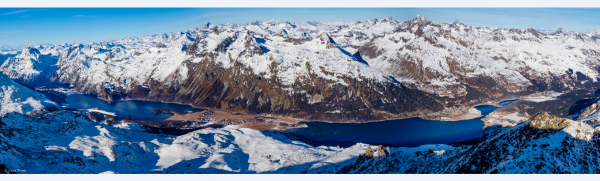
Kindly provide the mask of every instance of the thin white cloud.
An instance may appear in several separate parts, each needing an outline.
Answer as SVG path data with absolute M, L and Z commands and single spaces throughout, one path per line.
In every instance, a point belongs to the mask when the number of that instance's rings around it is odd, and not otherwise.
M 5 34 L 14 33 L 25 32 L 23 31 L 10 31 L 8 32 L 0 32 L 0 34 Z
M 31 11 L 28 9 L 26 10 L 18 10 L 2 14 L 0 15 L 8 15 L 21 13 Z
M 83 18 L 90 17 L 96 17 L 98 16 L 84 15 L 74 15 L 70 17 L 79 17 Z

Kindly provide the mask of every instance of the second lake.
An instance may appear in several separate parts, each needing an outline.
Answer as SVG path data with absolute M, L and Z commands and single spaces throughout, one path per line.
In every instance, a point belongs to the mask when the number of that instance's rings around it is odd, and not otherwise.
M 480 119 L 499 107 L 484 105 L 474 107 L 482 112 L 482 117 L 467 120 L 455 121 L 447 121 L 427 120 L 419 118 L 411 118 L 376 122 L 362 123 L 337 123 L 315 122 L 302 122 L 308 126 L 307 128 L 295 128 L 286 130 L 287 133 L 296 133 L 317 141 L 345 141 L 369 143 L 379 143 L 397 146 L 417 146 L 427 144 L 443 144 L 464 141 L 484 136 L 482 131 L 484 124 Z
M 174 114 L 167 114 L 163 113 L 155 115 L 151 111 L 158 108 L 169 108 L 187 112 L 190 111 L 200 111 L 204 109 L 193 108 L 192 106 L 172 103 L 166 103 L 147 101 L 135 100 L 119 101 L 113 104 L 108 104 L 107 102 L 97 98 L 93 96 L 77 94 L 68 94 L 65 101 L 69 104 L 68 107 L 81 110 L 99 107 L 99 109 L 110 112 L 114 112 L 116 115 L 124 117 L 127 115 L 131 115 L 131 119 L 142 120 L 161 121 L 173 115 Z

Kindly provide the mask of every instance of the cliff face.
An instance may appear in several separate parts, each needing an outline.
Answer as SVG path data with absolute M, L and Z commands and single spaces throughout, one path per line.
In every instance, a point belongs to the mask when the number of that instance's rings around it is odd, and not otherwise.
M 318 120 L 357 122 L 418 116 L 429 117 L 448 116 L 441 110 L 466 107 L 484 102 L 499 100 L 546 90 L 565 91 L 598 88 L 598 61 L 600 49 L 597 32 L 563 32 L 545 33 L 534 30 L 504 29 L 468 26 L 461 23 L 434 23 L 420 16 L 412 20 L 400 21 L 389 18 L 369 20 L 365 22 L 295 23 L 274 21 L 215 26 L 209 24 L 204 27 L 181 32 L 86 44 L 31 47 L 4 63 L 2 71 L 13 79 L 33 87 L 48 83 L 72 85 L 79 93 L 94 94 L 110 103 L 124 98 L 182 103 L 248 113 L 274 113 Z

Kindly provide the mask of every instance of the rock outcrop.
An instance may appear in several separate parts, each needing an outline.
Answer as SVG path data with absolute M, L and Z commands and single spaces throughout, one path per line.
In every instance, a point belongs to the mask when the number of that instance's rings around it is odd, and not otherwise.
M 572 121 L 565 118 L 561 118 L 554 115 L 550 115 L 546 112 L 544 112 L 536 116 L 529 122 L 529 126 L 533 128 L 540 129 L 547 129 L 558 130 L 567 127 Z

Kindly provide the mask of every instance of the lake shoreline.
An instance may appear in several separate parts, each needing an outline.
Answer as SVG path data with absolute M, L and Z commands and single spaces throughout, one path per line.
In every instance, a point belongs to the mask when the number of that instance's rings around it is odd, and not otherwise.
M 420 137 L 421 134 L 399 136 L 409 141 L 386 142 L 385 140 L 365 140 L 369 137 L 350 137 L 338 139 L 329 139 L 330 142 L 335 143 L 341 141 L 349 142 L 376 143 L 384 143 L 393 147 L 398 147 L 417 146 L 425 144 L 445 144 L 458 143 L 482 137 L 485 126 L 483 118 L 501 106 L 502 102 L 510 100 L 519 100 L 518 99 L 503 99 L 499 101 L 489 102 L 474 105 L 468 109 L 477 109 L 479 114 L 470 118 L 450 121 L 446 120 L 427 119 L 420 117 L 410 117 L 394 119 L 386 119 L 364 122 L 340 122 L 317 120 L 307 120 L 284 115 L 272 114 L 247 114 L 217 109 L 207 109 L 194 111 L 186 114 L 171 114 L 165 119 L 154 121 L 146 124 L 161 124 L 172 123 L 183 124 L 187 122 L 198 122 L 198 124 L 211 124 L 220 125 L 224 128 L 229 129 L 249 128 L 261 131 L 275 130 L 285 132 L 295 129 L 313 129 L 311 125 L 320 123 L 337 125 L 359 125 L 359 127 L 371 125 L 385 125 L 392 124 L 397 126 L 378 126 L 375 128 L 370 128 L 365 130 L 392 129 L 398 132 L 405 132 L 411 129 L 418 130 L 427 134 L 432 134 L 434 137 Z M 172 104 L 189 107 L 197 109 L 202 109 L 189 104 L 185 104 L 155 101 L 149 101 L 142 99 L 121 99 L 113 104 L 109 104 L 93 95 L 75 94 L 77 96 L 84 96 L 109 105 L 114 105 L 132 101 L 140 101 L 140 104 L 155 103 L 159 105 L 166 104 Z M 447 131 L 433 131 L 432 126 L 423 126 L 421 125 L 449 125 L 444 128 Z M 214 112 L 209 116 L 205 116 L 209 121 L 201 120 L 202 115 L 207 112 Z M 327 140 L 314 139 L 313 136 L 312 140 L 323 142 L 327 142 Z M 309 138 L 309 134 L 297 133 Z M 159 107 L 152 107 L 151 111 L 158 108 Z M 152 114 L 152 112 L 144 112 L 144 114 Z M 355 123 L 353 124 L 340 124 L 342 123 Z M 393 130 L 389 130 L 386 132 L 394 132 Z M 421 126 L 414 126 L 413 124 L 417 124 Z M 135 123 L 135 121 L 127 121 Z M 445 134 L 440 136 L 437 134 Z
M 294 120 L 299 120 L 293 123 L 297 124 L 301 122 L 314 122 L 335 123 L 364 124 L 374 122 L 378 122 L 396 120 L 418 118 L 427 120 L 444 121 L 461 121 L 473 119 L 487 116 L 482 114 L 481 114 L 476 117 L 469 118 L 465 119 L 456 119 L 444 120 L 437 118 L 432 118 L 425 116 L 404 117 L 387 119 L 371 120 L 364 122 L 351 122 L 351 120 L 341 122 L 326 120 L 310 120 L 279 114 L 269 114 L 275 116 L 287 119 Z M 133 99 L 130 98 L 126 99 L 122 99 L 116 102 L 123 101 L 130 101 L 135 100 L 152 102 L 167 103 L 192 106 L 193 108 L 209 110 L 227 112 L 231 113 L 231 116 L 242 114 L 252 116 L 258 116 L 263 114 L 251 114 L 225 110 L 205 107 L 197 107 L 190 104 L 183 104 L 176 102 L 168 102 L 152 101 L 144 99 L 135 98 Z M 499 103 L 510 100 L 515 100 L 520 98 L 517 97 L 516 99 L 514 98 L 503 99 L 498 101 L 482 103 L 471 106 L 467 109 L 475 109 L 475 107 L 484 105 L 500 107 Z M 164 120 L 170 120 L 178 115 L 174 115 Z M 457 117 L 462 115 L 456 115 Z
M 307 128 L 295 128 L 284 130 L 285 133 L 295 133 L 317 141 L 348 141 L 366 143 L 383 143 L 397 147 L 417 146 L 427 144 L 459 144 L 466 141 L 479 138 L 485 135 L 483 131 L 484 123 L 480 117 L 461 121 L 446 121 L 430 120 L 417 117 L 365 123 L 345 124 L 339 123 L 317 122 L 301 122 L 298 124 L 306 124 Z M 475 108 L 486 114 L 492 112 L 500 107 L 488 105 L 481 105 Z
M 472 115 L 467 112 L 462 114 L 450 115 L 451 117 L 448 119 L 441 119 L 448 116 L 429 116 L 426 114 L 438 113 L 443 111 L 438 112 L 422 113 L 416 113 L 421 115 L 405 117 L 401 116 L 387 118 L 383 119 L 365 120 L 342 120 L 344 121 L 336 120 L 337 121 L 318 119 L 306 119 L 302 117 L 298 117 L 290 116 L 290 114 L 281 114 L 267 113 L 269 114 L 287 118 L 290 119 L 302 119 L 303 122 L 316 122 L 339 123 L 364 123 L 385 121 L 401 119 L 420 118 L 429 120 L 444 121 L 459 121 L 472 119 L 480 117 L 485 117 L 485 115 Z M 191 106 L 192 108 L 208 110 L 218 110 L 230 112 L 234 112 L 237 114 L 260 115 L 258 114 L 244 113 L 220 109 L 206 107 L 202 107 L 196 106 L 190 103 L 172 102 L 167 101 L 163 102 L 145 98 L 123 98 L 114 102 L 135 101 L 143 101 L 161 103 L 176 104 L 180 105 Z M 489 105 L 499 107 L 499 103 L 509 100 L 520 99 L 524 97 L 531 96 L 529 95 L 525 96 L 518 96 L 510 98 L 506 98 L 495 101 L 487 101 L 489 102 L 475 104 L 465 108 L 467 110 L 472 109 L 477 106 L 484 105 Z M 81 95 L 86 95 L 94 97 L 98 97 L 94 94 L 78 94 Z M 446 108 L 443 110 L 452 109 L 454 108 Z M 67 94 L 74 94 L 72 93 L 64 93 Z M 101 100 L 106 101 L 102 99 L 97 98 Z

